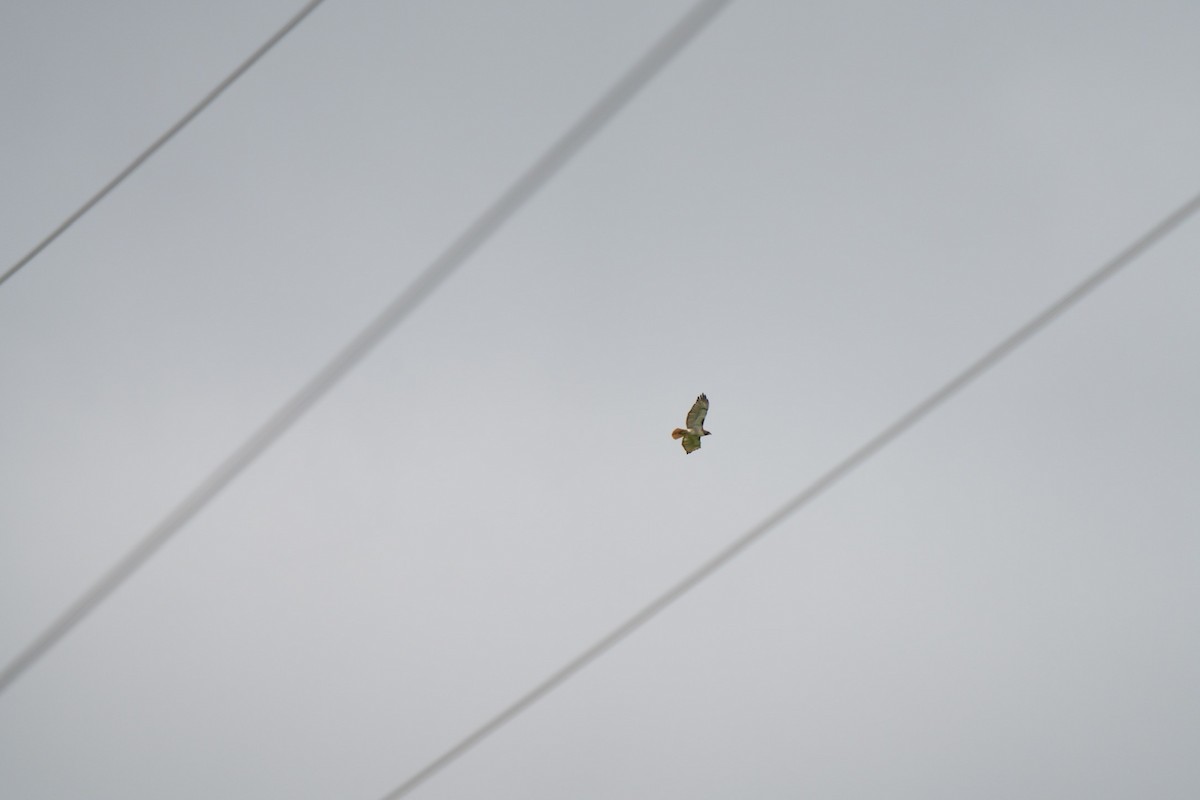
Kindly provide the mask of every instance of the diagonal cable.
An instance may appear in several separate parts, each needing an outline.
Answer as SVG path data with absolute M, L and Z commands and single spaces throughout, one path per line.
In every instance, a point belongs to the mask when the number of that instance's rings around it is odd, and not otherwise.
M 24 267 L 127 178 L 202 112 L 263 56 L 306 18 L 323 0 L 310 0 L 274 34 L 248 57 L 172 126 L 144 150 L 118 174 L 87 200 L 58 226 L 0 276 L 1 285 Z
M 0 695 L 130 577 L 229 484 L 275 442 L 425 300 L 618 113 L 665 65 L 702 31 L 729 0 L 700 0 L 661 38 L 431 264 L 412 283 L 193 490 L 128 552 L 0 672 Z
M 1200 195 L 1196 195 L 1129 246 L 874 436 L 769 515 L 501 711 L 423 767 L 386 795 L 382 800 L 398 800 L 459 758 L 655 617 L 688 592 L 727 564 L 785 520 L 824 492 L 1048 326 L 1069 309 L 1200 210 Z

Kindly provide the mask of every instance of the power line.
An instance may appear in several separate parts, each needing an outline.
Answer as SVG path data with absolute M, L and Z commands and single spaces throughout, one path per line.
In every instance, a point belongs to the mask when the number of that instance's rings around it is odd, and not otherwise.
M 1200 207 L 1198 194 L 1065 294 L 985 353 L 946 383 L 910 409 L 765 518 L 504 709 L 415 773 L 385 796 L 382 800 L 399 800 L 555 689 L 655 617 L 681 597 L 731 561 L 770 531 L 885 447 L 934 410 L 985 373 L 1198 211 Z
M 137 156 L 134 160 L 68 217 L 56 228 L 0 276 L 1 285 L 26 265 L 121 183 L 202 112 L 264 55 L 305 19 L 323 0 L 310 0 L 274 34 L 247 58 L 171 127 Z
M 701 31 L 730 0 L 700 0 L 659 40 L 433 262 L 413 282 L 268 419 L 110 569 L 0 672 L 0 695 L 131 576 L 228 485 L 276 441 L 442 284 L 446 279 L 548 181 L 676 55 Z

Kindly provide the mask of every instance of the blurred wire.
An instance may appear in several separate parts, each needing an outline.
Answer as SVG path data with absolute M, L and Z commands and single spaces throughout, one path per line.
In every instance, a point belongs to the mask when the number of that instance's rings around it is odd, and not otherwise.
M 692 40 L 730 0 L 701 0 L 612 86 L 583 115 L 394 300 L 209 475 L 123 557 L 0 672 L 0 694 L 6 689 L 120 586 L 360 362 L 387 335 L 405 319 L 530 198 Z
M 1198 194 L 1080 283 L 985 353 L 950 380 L 878 433 L 761 521 L 518 699 L 418 771 L 385 796 L 382 800 L 398 800 L 454 761 L 648 622 L 689 591 L 728 563 L 771 530 L 840 480 L 1027 341 L 1198 211 L 1200 207 Z
M 281 28 L 265 42 L 170 128 L 151 144 L 127 166 L 35 246 L 0 276 L 1 285 L 26 265 L 121 183 L 202 112 L 219 96 L 325 0 L 310 0 Z

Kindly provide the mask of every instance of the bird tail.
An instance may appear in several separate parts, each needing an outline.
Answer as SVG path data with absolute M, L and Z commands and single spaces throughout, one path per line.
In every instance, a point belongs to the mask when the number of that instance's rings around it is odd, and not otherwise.
M 687 431 L 681 428 L 677 428 L 672 431 L 671 435 L 672 439 L 679 439 L 686 435 Z

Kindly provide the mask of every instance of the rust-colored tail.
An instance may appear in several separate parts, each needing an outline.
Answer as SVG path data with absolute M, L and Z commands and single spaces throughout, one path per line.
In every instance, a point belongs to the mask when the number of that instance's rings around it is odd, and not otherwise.
M 672 431 L 671 435 L 672 439 L 679 439 L 686 435 L 687 431 L 681 428 L 677 428 Z

